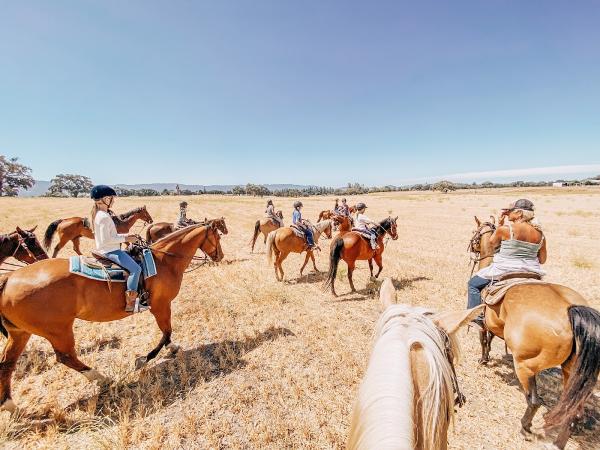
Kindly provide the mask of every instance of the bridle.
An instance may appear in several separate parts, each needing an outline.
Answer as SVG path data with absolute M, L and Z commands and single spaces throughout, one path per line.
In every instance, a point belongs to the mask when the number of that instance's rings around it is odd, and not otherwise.
M 28 256 L 36 262 L 40 260 L 31 250 L 28 246 L 25 239 L 20 233 L 16 232 L 15 231 L 17 239 L 17 243 L 13 252 L 8 256 L 16 259 L 19 261 L 28 265 L 31 264 L 14 257 L 21 248 L 26 252 Z M 24 267 L 24 266 L 7 262 L 2 262 L 1 264 L 7 265 L 19 268 Z M 8 238 L 10 241 L 10 233 Z M 7 268 L 3 270 L 8 270 Z
M 488 233 L 492 233 L 496 231 L 496 225 L 491 222 L 483 222 L 478 228 L 469 242 L 467 250 L 470 254 L 470 264 L 472 264 L 471 277 L 475 269 L 476 264 L 485 259 L 493 257 L 495 252 L 491 254 L 485 256 L 481 256 L 480 251 L 480 246 L 482 237 Z

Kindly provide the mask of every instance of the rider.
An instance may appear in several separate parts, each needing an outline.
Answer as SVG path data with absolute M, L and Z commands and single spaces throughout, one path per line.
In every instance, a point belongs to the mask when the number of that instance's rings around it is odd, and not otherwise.
M 539 224 L 535 220 L 534 206 L 532 202 L 526 199 L 521 199 L 502 209 L 499 225 L 490 238 L 490 243 L 496 248 L 500 247 L 499 251 L 493 255 L 493 262 L 488 266 L 478 271 L 468 282 L 468 308 L 472 308 L 481 304 L 481 292 L 488 284 L 501 275 L 514 272 L 530 272 L 545 275 L 540 265 L 545 263 L 547 258 L 546 239 Z M 503 225 L 506 217 L 509 221 L 507 226 Z
M 265 217 L 266 217 L 273 220 L 281 227 L 283 226 L 283 222 L 280 217 L 276 215 L 273 202 L 270 198 L 267 202 L 267 206 L 265 212 Z
M 336 214 L 338 212 L 339 206 L 339 202 L 338 198 L 335 198 L 335 204 L 333 210 Z
M 363 202 L 356 204 L 357 212 L 356 223 L 356 228 L 365 233 L 369 234 L 371 247 L 374 250 L 378 249 L 376 228 L 380 225 L 373 221 L 364 214 L 365 210 L 367 207 Z
M 300 210 L 303 206 L 302 202 L 296 201 L 294 204 L 294 209 L 292 218 L 292 222 L 295 226 L 303 231 L 306 237 L 309 249 L 315 248 L 315 246 L 312 229 L 309 223 L 302 219 L 301 211 Z
M 112 218 L 108 212 L 112 206 L 117 195 L 114 189 L 108 186 L 102 185 L 97 185 L 92 188 L 91 193 L 91 197 L 95 202 L 91 212 L 92 230 L 93 228 L 97 254 L 101 254 L 107 259 L 117 264 L 125 269 L 129 274 L 127 279 L 126 302 L 125 312 L 141 312 L 150 308 L 148 306 L 140 304 L 137 291 L 139 280 L 142 270 L 140 266 L 135 262 L 131 256 L 120 248 L 120 244 L 125 242 L 134 243 L 137 239 L 136 235 L 128 234 L 119 234 Z
M 180 211 L 178 220 L 176 225 L 179 229 L 180 228 L 186 227 L 195 223 L 192 219 L 188 219 L 186 216 L 188 203 L 186 201 L 182 201 L 179 205 L 180 207 Z
M 342 198 L 342 204 L 338 206 L 336 212 L 342 215 L 348 216 L 350 215 L 349 208 L 346 202 L 346 198 Z M 336 206 L 337 204 L 337 198 L 336 200 Z

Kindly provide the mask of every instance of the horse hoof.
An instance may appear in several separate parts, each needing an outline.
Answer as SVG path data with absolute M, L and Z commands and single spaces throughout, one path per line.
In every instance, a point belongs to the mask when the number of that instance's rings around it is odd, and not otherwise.
M 522 426 L 521 431 L 520 431 L 522 436 L 523 436 L 526 441 L 530 441 L 533 440 L 533 434 L 531 431 L 531 425 L 527 426 Z
M 0 411 L 7 411 L 11 413 L 12 414 L 16 412 L 17 411 L 17 407 L 13 400 L 11 399 L 6 399 L 0 406 Z
M 92 382 L 97 381 L 99 385 L 103 386 L 109 384 L 110 380 L 109 378 L 101 374 L 101 373 L 94 369 L 90 369 L 83 372 L 82 373 L 88 380 L 88 381 Z
M 174 356 L 177 354 L 180 349 L 180 346 L 176 344 L 170 343 L 172 344 L 167 345 L 167 349 L 168 349 L 170 354 Z
M 147 361 L 147 360 L 146 356 L 141 356 L 135 359 L 135 370 L 138 370 L 142 368 L 146 365 Z
M 490 360 L 487 358 L 483 359 L 485 358 L 482 358 L 478 359 L 479 366 L 480 365 L 482 365 L 486 366 L 489 362 Z

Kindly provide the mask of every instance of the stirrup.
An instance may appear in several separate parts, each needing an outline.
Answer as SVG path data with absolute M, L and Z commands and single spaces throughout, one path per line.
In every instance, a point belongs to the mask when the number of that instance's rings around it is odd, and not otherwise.
M 134 308 L 133 313 L 140 313 L 151 309 L 152 308 L 148 305 L 142 304 L 140 298 L 136 298 L 136 299 Z

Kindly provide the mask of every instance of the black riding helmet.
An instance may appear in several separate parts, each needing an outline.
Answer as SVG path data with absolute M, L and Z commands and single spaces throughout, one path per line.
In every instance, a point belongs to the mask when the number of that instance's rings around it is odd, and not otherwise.
M 294 208 L 302 207 L 303 205 L 301 201 L 295 201 L 293 207 L 294 205 Z
M 117 196 L 116 191 L 112 187 L 105 185 L 97 185 L 92 188 L 90 193 L 90 197 L 94 200 L 99 200 L 105 197 L 112 196 Z
M 367 208 L 366 204 L 361 202 L 357 204 L 356 207 L 357 210 L 362 210 Z

